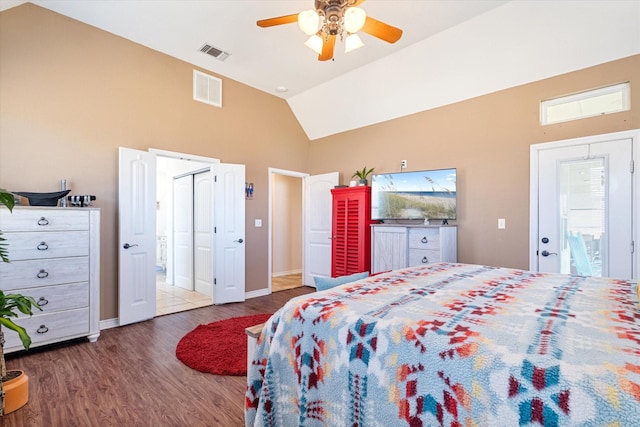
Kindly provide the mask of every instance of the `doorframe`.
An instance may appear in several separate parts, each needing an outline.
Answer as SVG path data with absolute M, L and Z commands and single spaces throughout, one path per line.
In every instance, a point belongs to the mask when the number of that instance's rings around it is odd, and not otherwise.
M 640 210 L 640 181 L 638 172 L 640 151 L 640 129 L 631 130 L 576 138 L 530 145 L 530 178 L 529 249 L 529 270 L 537 272 L 537 254 L 539 228 L 538 181 L 539 176 L 538 171 L 538 154 L 544 150 L 586 145 L 622 139 L 632 139 L 632 159 L 633 165 L 628 166 L 635 168 L 632 177 L 632 240 L 635 244 L 632 259 L 633 280 L 638 278 L 638 267 L 640 263 L 640 245 L 638 232 L 639 226 L 637 217 Z
M 186 175 L 204 171 L 208 168 L 210 171 L 213 166 L 221 163 L 220 159 L 191 154 L 152 148 L 148 148 L 148 152 L 152 153 L 157 157 L 163 157 L 175 160 L 192 161 L 208 164 L 212 166 L 204 166 L 189 172 L 184 173 L 181 175 Z M 212 286 L 211 294 L 209 296 L 211 300 L 211 304 L 214 304 L 215 299 L 214 290 L 215 288 Z M 175 274 L 175 261 L 172 265 L 173 274 Z M 172 177 L 173 179 L 181 174 Z M 215 244 L 212 240 L 211 245 Z M 157 181 L 157 172 L 155 178 Z M 214 235 L 211 239 L 215 239 Z M 173 237 L 171 240 L 173 245 Z M 172 203 L 174 203 L 173 198 L 172 199 Z M 212 220 L 214 218 L 212 214 Z M 156 215 L 157 217 L 157 210 Z M 173 233 L 173 226 L 172 231 Z
M 302 204 L 301 208 L 302 216 L 301 220 L 302 228 L 301 232 L 302 236 L 301 248 L 302 252 L 302 273 L 304 277 L 306 267 L 305 263 L 306 237 L 304 232 L 305 228 L 305 219 L 304 210 L 305 202 L 304 198 L 305 190 L 305 178 L 311 175 L 307 173 L 269 167 L 268 170 L 268 220 L 268 271 L 268 281 L 267 294 L 272 294 L 272 280 L 273 268 L 272 264 L 273 260 L 272 246 L 273 240 L 272 230 L 273 212 L 273 190 L 274 192 L 273 181 L 274 175 L 279 175 L 300 178 L 302 183 Z

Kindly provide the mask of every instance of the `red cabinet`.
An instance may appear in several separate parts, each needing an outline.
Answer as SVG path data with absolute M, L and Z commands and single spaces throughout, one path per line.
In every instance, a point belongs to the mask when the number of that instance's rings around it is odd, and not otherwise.
M 371 260 L 371 190 L 370 186 L 357 186 L 353 187 L 335 188 L 331 190 L 333 198 L 332 221 L 332 278 L 370 270 Z

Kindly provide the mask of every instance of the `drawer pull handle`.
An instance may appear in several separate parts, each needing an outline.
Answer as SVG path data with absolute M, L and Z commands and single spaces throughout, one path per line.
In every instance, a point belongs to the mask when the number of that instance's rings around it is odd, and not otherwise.
M 49 273 L 43 269 L 41 269 L 37 275 L 38 278 L 44 278 L 48 277 Z
M 38 220 L 37 224 L 41 226 L 49 225 L 49 221 L 44 217 L 42 217 Z
M 41 296 L 38 300 L 37 302 L 39 306 L 44 306 L 48 304 L 50 302 L 43 296 Z
M 422 258 L 421 262 L 424 264 L 429 263 L 429 261 L 427 257 L 426 256 Z
M 426 236 L 422 238 L 421 241 L 421 242 L 426 244 L 427 242 L 428 244 L 428 240 Z
M 37 249 L 43 251 L 48 249 L 49 248 L 46 242 L 41 242 L 37 247 Z
M 36 332 L 39 334 L 44 334 L 48 332 L 49 330 L 49 328 L 44 325 L 40 325 Z

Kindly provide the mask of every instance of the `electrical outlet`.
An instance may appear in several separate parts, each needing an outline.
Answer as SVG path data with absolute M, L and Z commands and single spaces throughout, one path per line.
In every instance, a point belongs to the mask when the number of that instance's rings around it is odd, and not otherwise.
M 401 168 L 403 169 L 407 167 L 407 160 L 401 160 Z
M 498 229 L 506 229 L 506 220 L 503 218 L 499 218 L 498 221 Z

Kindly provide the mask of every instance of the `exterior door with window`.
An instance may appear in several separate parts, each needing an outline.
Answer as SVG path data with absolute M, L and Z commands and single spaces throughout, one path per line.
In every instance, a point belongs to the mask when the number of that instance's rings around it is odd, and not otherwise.
M 629 279 L 635 276 L 634 265 L 634 245 L 633 138 L 603 137 L 579 141 L 574 144 L 542 144 L 538 147 L 532 146 L 532 174 L 537 175 L 533 186 L 537 188 L 537 194 L 532 196 L 532 221 L 537 221 L 537 232 L 532 234 L 532 269 L 537 271 L 623 278 Z

